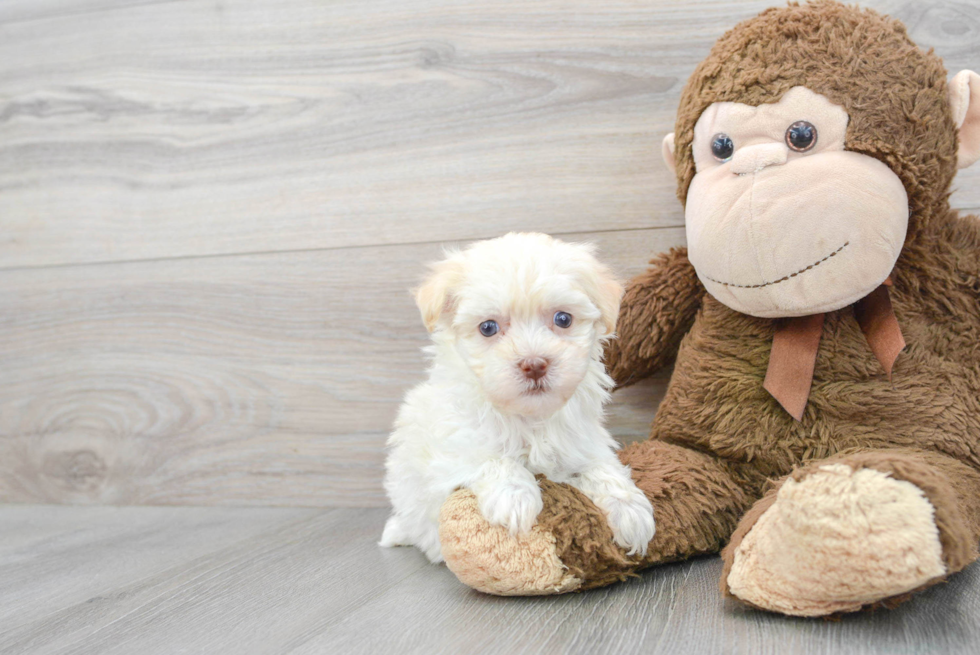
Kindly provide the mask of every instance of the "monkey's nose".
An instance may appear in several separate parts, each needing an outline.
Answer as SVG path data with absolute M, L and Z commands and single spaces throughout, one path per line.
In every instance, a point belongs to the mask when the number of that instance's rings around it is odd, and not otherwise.
M 769 143 L 743 147 L 736 150 L 731 159 L 730 168 L 732 172 L 739 175 L 759 172 L 769 166 L 785 164 L 788 156 L 788 147 L 781 143 Z
M 537 381 L 546 375 L 549 364 L 548 360 L 538 357 L 526 358 L 520 361 L 518 365 L 525 377 L 533 381 Z

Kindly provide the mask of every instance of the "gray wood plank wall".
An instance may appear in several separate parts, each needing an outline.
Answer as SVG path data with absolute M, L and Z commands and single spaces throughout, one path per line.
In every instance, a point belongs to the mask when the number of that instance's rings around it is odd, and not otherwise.
M 476 0 L 173 2 L 157 0 L 6 0 L 0 7 L 0 501 L 61 503 L 376 506 L 385 504 L 380 485 L 384 439 L 402 393 L 422 377 L 425 334 L 407 291 L 444 243 L 496 236 L 509 230 L 537 230 L 598 243 L 602 254 L 624 277 L 636 273 L 654 253 L 683 242 L 683 215 L 659 152 L 687 77 L 718 35 L 771 2 L 538 0 L 517 2 Z M 878 0 L 862 3 L 904 19 L 914 40 L 944 57 L 950 71 L 980 67 L 980 7 L 973 3 Z M 622 440 L 642 438 L 667 379 L 663 376 L 617 395 L 609 421 Z M 980 207 L 980 169 L 959 174 L 953 204 L 966 210 Z

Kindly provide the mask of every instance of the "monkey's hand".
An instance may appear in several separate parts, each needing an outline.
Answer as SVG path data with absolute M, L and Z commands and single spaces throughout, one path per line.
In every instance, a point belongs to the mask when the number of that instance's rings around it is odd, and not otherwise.
M 628 283 L 621 305 L 617 326 L 617 337 L 606 345 L 604 360 L 608 371 L 619 387 L 630 385 L 647 377 L 671 362 L 676 355 L 681 339 L 691 327 L 705 291 L 688 259 L 686 248 L 674 248 L 652 260 L 649 268 Z

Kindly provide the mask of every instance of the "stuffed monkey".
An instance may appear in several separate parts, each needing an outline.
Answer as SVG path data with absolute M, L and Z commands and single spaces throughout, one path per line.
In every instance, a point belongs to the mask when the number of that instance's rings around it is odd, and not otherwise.
M 618 337 L 606 351 L 606 364 L 619 386 L 632 384 L 674 361 L 674 372 L 647 441 L 626 446 L 619 455 L 653 505 L 658 529 L 644 558 L 632 558 L 615 545 L 602 513 L 576 489 L 541 479 L 544 508 L 531 532 L 516 537 L 482 519 L 471 492 L 459 489 L 443 507 L 440 533 L 446 563 L 464 584 L 494 594 L 551 594 L 602 586 L 654 565 L 724 549 L 723 592 L 759 608 L 795 615 L 819 616 L 896 603 L 962 569 L 976 558 L 980 529 L 980 220 L 951 211 L 947 200 L 955 171 L 980 157 L 980 76 L 966 70 L 948 81 L 940 58 L 912 44 L 902 24 L 873 12 L 822 1 L 768 10 L 726 33 L 696 69 L 682 94 L 675 132 L 664 140 L 664 158 L 677 174 L 679 199 L 685 206 L 688 247 L 662 255 L 629 284 L 619 316 Z

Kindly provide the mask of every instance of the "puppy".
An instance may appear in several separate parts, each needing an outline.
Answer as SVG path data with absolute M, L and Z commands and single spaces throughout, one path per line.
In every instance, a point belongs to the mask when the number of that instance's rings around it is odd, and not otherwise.
M 603 408 L 613 384 L 601 361 L 604 342 L 613 335 L 623 288 L 594 257 L 592 246 L 565 243 L 542 234 L 512 234 L 474 244 L 435 265 L 415 297 L 434 344 L 425 349 L 432 358 L 428 381 L 408 392 L 389 439 L 385 487 L 394 510 L 384 529 L 380 546 L 415 545 L 433 562 L 443 561 L 438 531 L 439 510 L 448 496 L 461 486 L 473 490 L 484 518 L 516 534 L 529 531 L 543 506 L 535 473 L 578 488 L 604 511 L 617 543 L 633 554 L 645 552 L 655 530 L 652 506 L 615 455 L 616 444 L 603 425 Z

